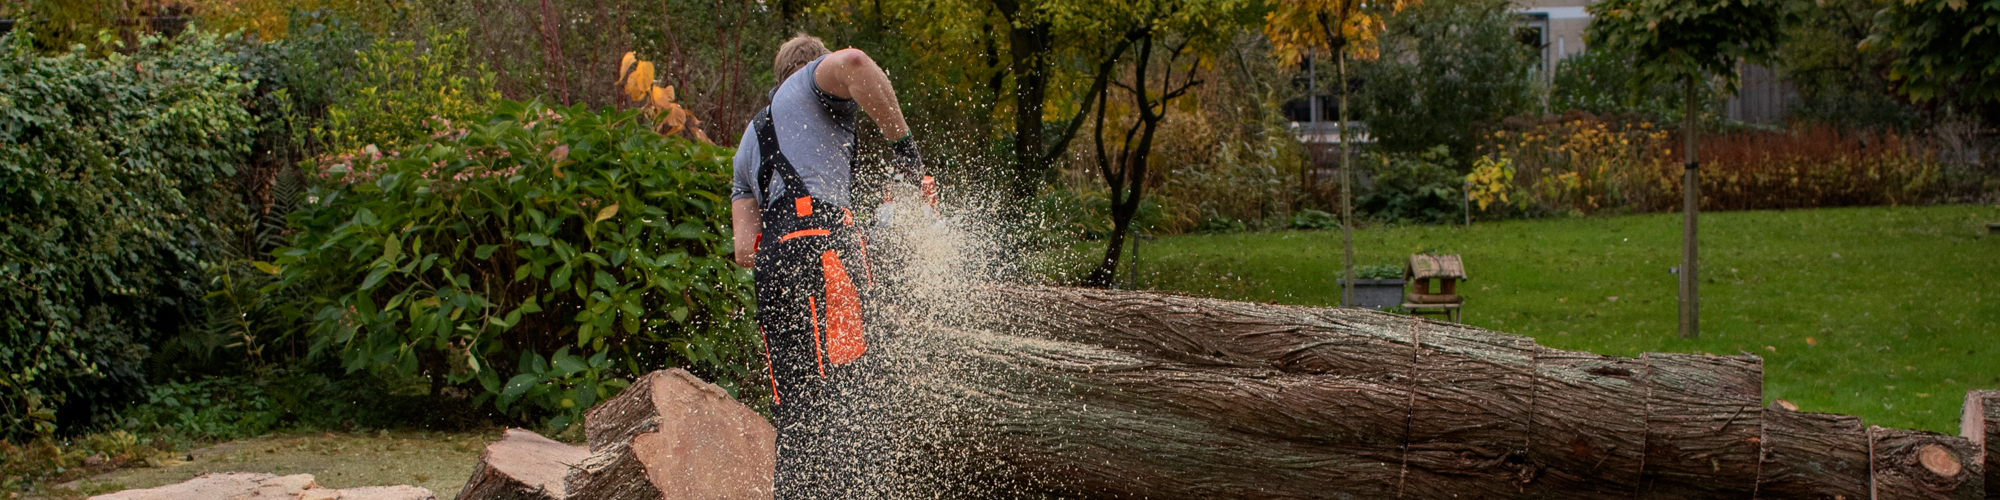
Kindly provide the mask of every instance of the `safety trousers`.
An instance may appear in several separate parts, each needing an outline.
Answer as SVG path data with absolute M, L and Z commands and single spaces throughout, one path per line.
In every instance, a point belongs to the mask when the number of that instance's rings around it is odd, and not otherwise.
M 863 330 L 862 294 L 867 282 L 865 253 L 851 225 L 762 243 L 756 255 L 757 318 L 765 347 L 774 397 L 773 418 L 777 431 L 777 460 L 775 490 L 777 500 L 874 498 L 868 478 L 881 462 L 882 430 L 869 424 L 869 404 L 876 402 L 868 365 L 862 358 L 868 347 Z

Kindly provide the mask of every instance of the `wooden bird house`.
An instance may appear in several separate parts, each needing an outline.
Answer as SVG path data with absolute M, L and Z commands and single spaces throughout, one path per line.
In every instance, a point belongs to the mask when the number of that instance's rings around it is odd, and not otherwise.
M 1467 279 L 1461 259 L 1458 255 L 1440 255 L 1412 254 L 1405 269 L 1405 276 L 1411 283 L 1411 290 L 1406 296 L 1403 308 L 1415 314 L 1439 313 L 1448 315 L 1456 322 L 1463 299 L 1457 292 L 1457 283 Z

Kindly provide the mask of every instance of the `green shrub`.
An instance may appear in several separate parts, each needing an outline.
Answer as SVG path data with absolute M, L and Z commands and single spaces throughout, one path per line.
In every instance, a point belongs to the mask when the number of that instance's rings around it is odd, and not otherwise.
M 1418 154 L 1376 153 L 1364 158 L 1364 165 L 1371 171 L 1373 183 L 1356 198 L 1356 209 L 1372 218 L 1394 222 L 1439 223 L 1457 220 L 1463 216 L 1463 176 L 1456 171 L 1456 163 L 1443 145 Z
M 1355 266 L 1355 271 L 1356 279 L 1386 280 L 1393 279 L 1402 279 L 1404 276 L 1404 267 L 1392 264 L 1381 264 L 1379 265 L 1361 265 Z
M 1519 42 L 1513 32 L 1518 22 L 1509 2 L 1502 0 L 1431 0 L 1402 11 L 1386 22 L 1395 28 L 1386 34 L 1380 59 L 1359 64 L 1359 72 L 1368 83 L 1361 104 L 1370 107 L 1365 123 L 1382 148 L 1392 152 L 1418 153 L 1442 144 L 1461 154 L 1469 154 L 1481 140 L 1480 131 L 1509 116 L 1529 110 L 1536 103 L 1532 87 L 1534 49 Z
M 322 140 L 336 151 L 349 152 L 371 144 L 386 149 L 422 141 L 431 130 L 429 123 L 437 119 L 460 121 L 480 115 L 499 95 L 494 89 L 494 75 L 470 61 L 464 31 L 442 31 L 434 28 L 427 32 L 422 45 L 410 40 L 375 39 L 367 49 L 357 53 L 353 76 L 336 95 L 320 132 Z
M 1338 217 L 1330 213 L 1313 209 L 1302 209 L 1295 212 L 1290 218 L 1289 226 L 1293 229 L 1308 230 L 1318 230 L 1337 229 L 1341 226 Z
M 348 371 L 431 379 L 434 394 L 449 386 L 462 386 L 515 419 L 550 418 L 549 425 L 563 428 L 587 407 L 627 384 L 625 377 L 673 366 L 686 367 L 746 400 L 763 398 L 758 345 L 752 332 L 750 274 L 729 261 L 727 150 L 652 134 L 634 113 L 503 102 L 485 123 L 441 126 L 437 138 L 379 156 L 375 151 L 333 159 L 315 169 L 320 181 L 290 220 L 298 233 L 291 247 L 275 253 L 283 285 L 310 290 L 310 353 L 337 356 Z
M 216 222 L 239 208 L 227 182 L 246 153 L 252 122 L 241 103 L 250 89 L 225 51 L 225 40 L 211 34 L 188 34 L 171 43 L 146 38 L 129 53 L 90 58 L 79 50 L 47 58 L 36 54 L 27 36 L 0 37 L 0 150 L 0 286 L 0 367 L 0 438 L 47 434 L 61 426 L 76 430 L 110 416 L 142 388 L 148 348 L 183 324 L 207 291 L 201 264 L 217 255 L 222 231 Z
M 1113 229 L 1110 213 L 1110 202 L 1104 191 L 1097 189 L 1071 189 L 1058 187 L 1047 190 L 1037 199 L 1032 218 L 1040 225 L 1034 228 L 1034 238 L 1045 244 L 1064 244 L 1080 240 L 1097 240 L 1109 236 Z M 1141 233 L 1159 231 L 1164 212 L 1158 198 L 1149 196 L 1140 201 L 1140 206 L 1132 222 L 1133 229 Z

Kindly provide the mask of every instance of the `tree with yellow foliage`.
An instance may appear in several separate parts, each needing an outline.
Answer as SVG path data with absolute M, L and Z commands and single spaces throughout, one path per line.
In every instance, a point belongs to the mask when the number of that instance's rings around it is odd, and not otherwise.
M 1418 4 L 1422 0 L 1387 0 L 1372 4 L 1358 0 L 1272 0 L 1272 10 L 1267 14 L 1263 31 L 1272 43 L 1274 54 L 1285 64 L 1296 64 L 1307 56 L 1322 55 L 1336 59 L 1339 73 L 1339 119 L 1336 138 L 1341 143 L 1340 160 L 1342 176 L 1341 197 L 1341 222 L 1344 252 L 1342 305 L 1352 303 L 1354 288 L 1354 255 L 1352 239 L 1352 179 L 1349 149 L 1345 132 L 1348 121 L 1348 93 L 1346 61 L 1350 57 L 1371 61 L 1379 56 L 1378 36 L 1384 29 L 1383 17 Z

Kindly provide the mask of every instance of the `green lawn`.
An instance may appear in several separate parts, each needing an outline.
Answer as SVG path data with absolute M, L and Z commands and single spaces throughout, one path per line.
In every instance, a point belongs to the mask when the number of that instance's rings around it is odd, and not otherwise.
M 1464 320 L 1473 325 L 1530 336 L 1547 347 L 1625 356 L 1648 352 L 1752 353 L 1765 358 L 1765 397 L 1787 399 L 1807 410 L 1860 415 L 1870 424 L 1956 433 L 1961 402 L 1967 389 L 2000 388 L 2000 257 L 2000 237 L 1983 237 L 1987 221 L 2000 221 L 2000 207 L 1963 205 L 1704 214 L 1702 221 L 1702 336 L 1695 341 L 1677 338 L 1676 277 L 1668 271 L 1679 262 L 1679 214 L 1478 223 L 1473 228 L 1433 226 L 1367 228 L 1354 233 L 1358 264 L 1400 264 L 1408 254 L 1426 249 L 1462 255 L 1472 281 L 1459 288 L 1467 298 Z M 1140 286 L 1224 298 L 1310 305 L 1338 303 L 1339 231 L 1180 236 L 1146 242 L 1141 249 Z

